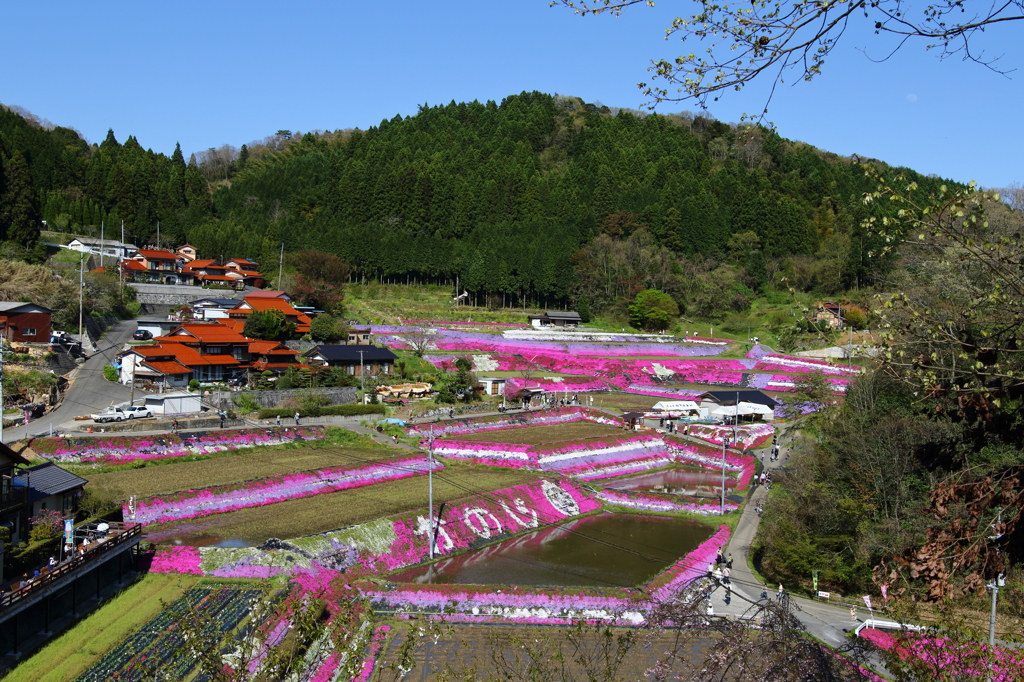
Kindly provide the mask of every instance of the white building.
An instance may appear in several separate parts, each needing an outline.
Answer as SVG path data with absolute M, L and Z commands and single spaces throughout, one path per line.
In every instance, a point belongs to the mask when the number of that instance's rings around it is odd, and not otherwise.
M 132 244 L 124 244 L 116 240 L 102 240 L 98 239 L 81 237 L 71 240 L 68 244 L 69 249 L 85 253 L 96 255 L 102 255 L 106 257 L 117 258 L 128 258 L 137 251 L 137 247 Z

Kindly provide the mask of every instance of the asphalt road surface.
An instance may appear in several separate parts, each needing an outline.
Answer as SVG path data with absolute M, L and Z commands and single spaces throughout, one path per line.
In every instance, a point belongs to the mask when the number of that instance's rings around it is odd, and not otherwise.
M 75 416 L 84 415 L 103 410 L 112 403 L 128 402 L 132 389 L 115 382 L 106 381 L 103 377 L 103 366 L 110 362 L 137 328 L 137 323 L 133 320 L 119 322 L 109 328 L 97 343 L 97 351 L 86 360 L 76 371 L 63 401 L 57 409 L 30 423 L 28 427 L 24 426 L 4 429 L 2 441 L 7 443 L 33 436 L 48 434 L 51 424 L 55 430 L 61 424 L 73 420 Z M 136 401 L 146 394 L 137 389 L 135 395 Z

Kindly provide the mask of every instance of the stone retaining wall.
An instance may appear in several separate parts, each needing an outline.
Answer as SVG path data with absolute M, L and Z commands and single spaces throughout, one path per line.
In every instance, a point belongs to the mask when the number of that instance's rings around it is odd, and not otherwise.
M 284 390 L 242 391 L 252 397 L 263 408 L 277 407 L 291 398 L 300 399 L 309 393 L 309 389 L 290 389 Z M 329 405 L 355 404 L 358 399 L 358 390 L 354 387 L 332 387 L 330 388 L 316 388 L 312 390 L 330 400 Z M 233 402 L 233 397 L 239 395 L 239 392 L 223 391 L 211 391 L 209 395 L 204 397 L 204 402 L 217 409 L 237 409 L 237 405 Z

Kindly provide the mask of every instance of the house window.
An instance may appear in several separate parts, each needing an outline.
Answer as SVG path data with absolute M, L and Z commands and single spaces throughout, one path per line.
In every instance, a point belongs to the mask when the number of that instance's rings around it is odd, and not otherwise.
M 240 360 L 242 359 L 243 347 L 237 346 L 232 348 L 232 355 L 235 359 Z
M 214 346 L 208 346 L 206 350 L 207 354 L 224 354 L 224 347 Z
M 22 331 L 22 335 L 25 336 L 35 336 L 37 333 L 36 328 L 24 328 Z
M 493 395 L 498 395 L 498 382 L 491 382 L 490 387 L 490 394 Z

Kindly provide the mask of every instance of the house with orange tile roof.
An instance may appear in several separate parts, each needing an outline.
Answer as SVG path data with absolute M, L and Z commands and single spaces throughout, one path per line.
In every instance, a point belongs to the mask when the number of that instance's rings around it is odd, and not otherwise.
M 268 370 L 282 375 L 290 365 L 306 367 L 300 353 L 277 341 L 258 341 L 247 338 L 231 326 L 229 318 L 210 322 L 185 322 L 165 335 L 156 337 L 154 345 L 138 345 L 120 353 L 120 380 L 124 383 L 140 379 L 151 382 L 166 389 L 184 387 L 193 379 L 202 383 L 227 381 L 243 376 L 252 371 L 262 372 Z M 238 321 L 244 325 L 244 318 Z
M 131 273 L 136 282 L 151 282 L 167 284 L 181 284 L 178 274 L 179 270 L 179 255 L 165 250 L 147 249 L 138 249 L 133 257 L 123 262 L 127 273 Z M 127 262 L 134 262 L 142 266 L 127 266 Z
M 279 310 L 284 314 L 287 321 L 296 325 L 295 332 L 299 335 L 308 333 L 310 329 L 311 318 L 304 313 L 295 309 L 288 300 L 281 298 L 272 298 L 261 296 L 247 295 L 238 305 L 227 311 L 229 319 L 243 319 L 254 311 L 263 312 L 271 310 Z

